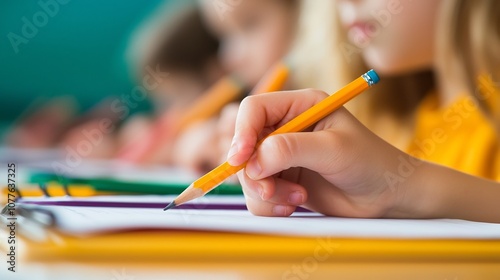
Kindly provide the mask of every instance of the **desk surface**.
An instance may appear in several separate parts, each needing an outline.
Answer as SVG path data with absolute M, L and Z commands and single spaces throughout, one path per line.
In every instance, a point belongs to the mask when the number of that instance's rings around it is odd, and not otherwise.
M 159 261 L 163 262 L 178 261 L 197 261 L 204 262 L 208 260 L 219 262 L 234 261 L 246 262 L 251 261 L 297 261 L 311 257 L 321 260 L 349 262 L 394 261 L 419 262 L 426 261 L 469 262 L 500 262 L 500 240 L 413 240 L 373 239 L 352 239 L 328 237 L 315 238 L 214 232 L 179 231 L 136 231 L 104 234 L 85 238 L 68 237 L 52 231 L 46 236 L 47 240 L 42 243 L 20 238 L 20 246 L 27 249 L 20 253 L 26 260 L 35 261 L 92 261 L 98 259 L 120 261 Z M 5 247 L 1 243 L 0 248 Z
M 424 240 L 382 240 L 306 238 L 248 235 L 224 233 L 171 232 L 154 231 L 150 232 L 132 232 L 97 236 L 91 240 L 54 236 L 51 243 L 35 245 L 29 241 L 20 239 L 18 254 L 23 258 L 18 259 L 16 273 L 8 272 L 4 260 L 0 272 L 0 279 L 89 279 L 98 280 L 183 279 L 365 279 L 428 279 L 451 280 L 476 279 L 500 279 L 500 241 Z M 5 243 L 1 247 L 2 261 L 5 257 Z

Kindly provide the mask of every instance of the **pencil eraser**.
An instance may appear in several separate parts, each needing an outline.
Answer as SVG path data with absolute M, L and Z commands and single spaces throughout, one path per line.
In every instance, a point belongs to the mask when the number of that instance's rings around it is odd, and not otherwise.
M 375 70 L 372 69 L 368 71 L 367 74 L 370 78 L 373 83 L 373 84 L 377 84 L 380 80 L 380 79 L 378 75 L 375 71 Z

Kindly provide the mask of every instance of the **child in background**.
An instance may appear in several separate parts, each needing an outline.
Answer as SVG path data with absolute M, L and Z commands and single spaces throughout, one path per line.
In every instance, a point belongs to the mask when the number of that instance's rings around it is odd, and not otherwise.
M 238 113 L 234 141 L 228 155 L 229 164 L 238 165 L 249 159 L 246 168 L 237 174 L 243 187 L 249 210 L 255 214 L 269 216 L 289 216 L 299 204 L 327 215 L 352 217 L 429 218 L 453 218 L 500 223 L 500 184 L 418 159 L 399 150 L 374 134 L 343 108 L 318 123 L 308 132 L 284 134 L 267 138 L 254 153 L 255 145 L 261 132 L 295 116 L 326 97 L 326 93 L 315 90 L 290 91 L 250 97 L 244 100 Z M 435 74 L 434 110 L 439 111 L 465 99 L 481 105 L 468 114 L 482 114 L 481 118 L 472 117 L 478 123 L 470 124 L 464 115 L 462 126 L 457 126 L 456 131 L 465 131 L 465 142 L 458 134 L 443 135 L 436 132 L 433 139 L 443 140 L 449 147 L 437 147 L 436 149 L 453 149 L 458 154 L 470 149 L 488 150 L 489 156 L 480 158 L 483 154 L 471 159 L 490 171 L 483 173 L 500 180 L 500 157 L 497 147 L 491 144 L 498 141 L 500 114 L 497 110 L 500 90 L 492 81 L 500 81 L 499 57 L 500 37 L 499 22 L 500 2 L 492 0 L 464 1 L 416 1 L 383 29 L 379 30 L 378 38 L 368 38 L 367 23 L 371 11 L 386 7 L 394 1 L 344 1 L 335 2 L 340 21 L 345 35 L 358 28 L 368 40 L 360 54 L 364 65 L 375 68 L 385 78 L 429 69 Z M 377 86 L 364 95 L 376 96 L 383 87 Z M 486 75 L 490 78 L 485 81 L 477 88 L 477 79 Z M 407 94 L 401 87 L 398 95 Z M 428 106 L 425 99 L 419 107 Z M 441 38 L 442 42 L 436 43 L 435 38 Z
M 146 135 L 166 111 L 172 116 L 188 107 L 191 103 L 224 74 L 217 57 L 219 42 L 206 28 L 198 8 L 194 3 L 188 4 L 180 0 L 177 7 L 169 3 L 157 11 L 158 15 L 144 26 L 133 39 L 132 53 L 135 57 L 135 74 L 138 79 L 138 83 L 146 87 L 144 80 L 154 86 L 148 97 L 152 97 L 156 113 L 153 118 L 137 114 L 129 118 L 121 125 L 120 120 L 124 111 L 116 113 L 112 105 L 114 100 L 105 100 L 80 117 L 76 118 L 74 102 L 68 98 L 58 98 L 46 103 L 35 111 L 21 119 L 6 136 L 6 143 L 14 147 L 25 148 L 47 148 L 60 146 L 64 152 L 78 150 L 80 144 L 92 137 L 92 147 L 79 156 L 90 158 L 112 158 Z M 163 150 L 156 152 L 152 162 L 157 163 L 170 163 L 171 146 L 165 145 Z M 114 129 L 105 132 L 99 127 L 103 119 L 111 119 Z M 129 153 L 118 156 L 128 157 Z M 157 73 L 160 77 L 151 77 Z M 128 149 L 132 154 L 135 149 Z
M 161 78 L 161 82 L 152 90 L 151 95 L 157 114 L 155 122 L 163 122 L 159 125 L 164 126 L 164 122 L 174 122 L 176 117 L 189 107 L 191 103 L 224 74 L 217 57 L 219 42 L 206 28 L 198 8 L 194 5 L 185 5 L 175 10 L 175 14 L 165 22 L 160 23 L 155 20 L 147 24 L 134 39 L 144 45 L 134 47 L 133 52 L 138 56 L 135 68 L 139 70 L 138 76 L 141 82 L 145 77 L 151 78 L 158 70 L 169 75 Z M 152 125 L 153 121 L 140 116 L 135 116 L 124 129 L 121 137 L 122 141 L 120 145 L 125 147 L 121 158 L 133 158 L 136 151 L 134 143 L 147 142 L 141 138 L 148 137 L 151 131 L 159 128 Z M 153 157 L 148 159 L 150 163 L 172 164 L 172 144 L 177 139 L 171 139 L 172 143 L 165 143 L 161 150 L 155 152 Z M 159 14 L 162 19 L 166 15 L 163 10 Z
M 141 52 L 142 58 L 136 67 L 141 81 L 153 71 L 160 71 L 168 74 L 152 93 L 157 109 L 162 112 L 171 107 L 186 107 L 211 85 L 220 78 L 223 74 L 217 55 L 219 48 L 219 41 L 209 32 L 204 23 L 200 12 L 197 6 L 186 4 L 182 7 L 175 9 L 175 14 L 168 18 L 160 27 L 147 25 L 145 29 L 150 33 L 147 45 L 136 51 Z M 158 25 L 157 21 L 152 24 Z M 144 38 L 135 38 L 139 40 Z
M 78 155 L 83 157 L 102 158 L 108 158 L 113 156 L 115 151 L 115 134 L 111 133 L 98 133 L 98 135 L 92 132 L 101 131 L 100 124 L 104 118 L 114 126 L 119 124 L 120 122 L 117 114 L 110 111 L 110 101 L 105 99 L 83 113 L 79 114 L 76 100 L 71 96 L 62 96 L 50 99 L 45 102 L 37 102 L 36 99 L 30 109 L 26 110 L 8 133 L 4 142 L 10 147 L 25 149 L 55 149 L 59 150 L 63 153 L 74 153 L 79 150 Z M 90 138 L 93 144 L 91 149 L 82 149 L 80 145 L 84 142 L 88 142 Z
M 292 0 L 255 0 L 253 1 L 239 1 L 228 10 L 222 13 L 216 9 L 211 1 L 200 1 L 203 14 L 209 28 L 219 38 L 221 45 L 220 58 L 226 70 L 240 78 L 250 89 L 255 86 L 272 65 L 284 57 L 287 52 L 294 38 L 298 13 L 298 1 Z
M 292 0 L 265 0 L 239 1 L 223 12 L 213 5 L 213 1 L 200 1 L 201 10 L 208 26 L 220 40 L 221 46 L 219 56 L 225 70 L 235 76 L 246 85 L 248 89 L 252 89 L 267 71 L 287 53 L 294 38 L 298 13 L 298 1 Z M 238 104 L 229 105 L 222 113 L 220 117 L 203 122 L 193 126 L 184 133 L 174 151 L 174 162 L 178 165 L 186 167 L 203 173 L 211 169 L 223 161 L 226 152 L 229 146 Z
M 346 106 L 361 122 L 385 140 L 398 148 L 419 158 L 442 164 L 473 175 L 494 179 L 499 169 L 493 164 L 499 156 L 500 146 L 495 129 L 483 113 L 484 109 L 500 105 L 498 98 L 491 95 L 486 99 L 482 97 L 485 89 L 492 87 L 488 78 L 489 72 L 481 73 L 476 64 L 499 56 L 489 48 L 485 38 L 473 37 L 473 33 L 488 37 L 495 29 L 478 29 L 480 18 L 468 10 L 481 10 L 492 3 L 480 1 L 476 5 L 463 1 L 438 1 L 426 0 L 417 2 L 407 1 L 337 1 L 304 1 L 303 24 L 295 52 L 298 59 L 295 82 L 303 87 L 315 87 L 331 92 L 373 67 L 382 75 L 381 83 L 369 94 L 361 95 Z M 427 9 L 427 15 L 418 14 L 421 9 Z M 500 22 L 492 20 L 490 27 Z M 332 10 L 338 10 L 338 14 L 332 15 Z

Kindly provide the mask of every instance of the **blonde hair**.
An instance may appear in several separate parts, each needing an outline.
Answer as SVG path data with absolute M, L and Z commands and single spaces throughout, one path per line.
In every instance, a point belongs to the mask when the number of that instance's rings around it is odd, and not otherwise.
M 443 3 L 439 33 L 443 35 L 438 38 L 439 70 L 443 73 L 448 73 L 445 77 L 450 83 L 454 80 L 463 80 L 469 92 L 490 119 L 494 121 L 496 126 L 500 129 L 500 94 L 499 87 L 500 77 L 500 1 L 494 0 L 478 0 L 474 1 L 460 0 L 447 0 Z
M 442 35 L 437 43 L 438 53 L 443 58 L 437 72 L 431 70 L 390 78 L 384 78 L 379 85 L 370 90 L 371 94 L 362 95 L 349 103 L 348 109 L 369 128 L 394 145 L 403 148 L 411 134 L 415 110 L 423 97 L 435 88 L 434 78 L 437 74 L 447 76 L 451 80 L 461 79 L 467 83 L 472 94 L 477 93 L 477 80 L 480 74 L 488 73 L 493 81 L 498 81 L 500 58 L 499 20 L 500 10 L 500 1 L 492 0 L 444 0 L 438 24 Z M 331 93 L 368 70 L 359 52 L 344 52 L 348 40 L 339 23 L 335 1 L 326 0 L 302 1 L 301 5 L 301 16 L 298 29 L 297 41 L 291 54 L 292 64 L 296 65 L 294 80 L 299 87 L 311 87 L 320 88 Z M 448 70 L 445 62 L 454 61 L 453 67 L 463 70 L 461 74 Z M 491 113 L 490 106 L 484 106 L 484 100 L 476 98 L 486 112 Z

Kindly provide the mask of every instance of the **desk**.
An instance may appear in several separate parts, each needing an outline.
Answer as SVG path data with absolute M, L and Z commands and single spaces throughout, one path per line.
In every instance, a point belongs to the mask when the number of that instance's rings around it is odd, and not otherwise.
M 19 244 L 20 255 L 25 256 L 18 261 L 18 271 L 13 278 L 14 273 L 8 274 L 4 262 L 0 275 L 9 277 L 0 279 L 90 279 L 94 280 L 185 279 L 376 279 L 428 279 L 451 280 L 476 279 L 500 279 L 500 241 L 404 240 L 324 239 L 268 236 L 228 233 L 170 232 L 154 231 L 152 232 L 134 232 L 104 235 L 89 240 L 73 238 L 53 239 L 54 244 L 35 245 L 25 240 Z M 132 243 L 125 241 L 133 237 L 136 241 Z M 180 246 L 187 249 L 179 252 Z M 5 256 L 4 249 L 2 244 L 2 255 Z

